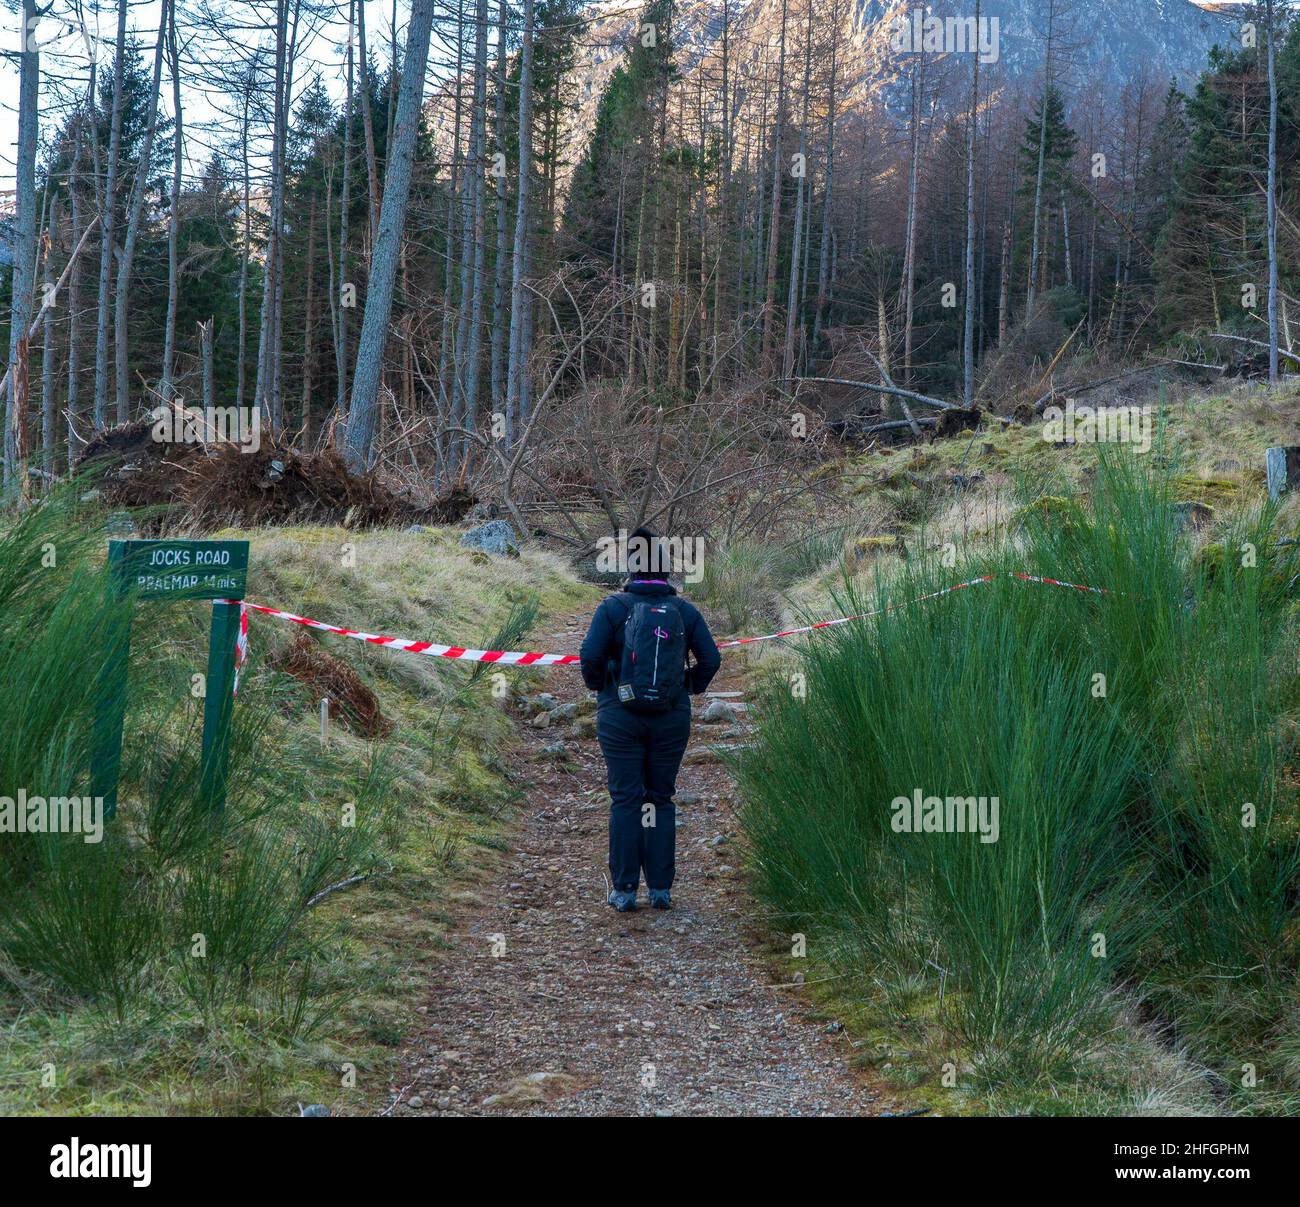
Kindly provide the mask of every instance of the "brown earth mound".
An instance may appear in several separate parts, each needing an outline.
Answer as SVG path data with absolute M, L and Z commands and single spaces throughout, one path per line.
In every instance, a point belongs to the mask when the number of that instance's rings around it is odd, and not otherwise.
M 393 723 L 383 716 L 378 698 L 349 665 L 325 651 L 308 631 L 300 630 L 288 648 L 267 658 L 268 665 L 295 678 L 307 688 L 317 705 L 322 698 L 328 698 L 328 715 L 333 720 L 339 720 L 360 736 L 373 739 L 386 736 L 392 731 Z
M 295 523 L 337 524 L 355 529 L 417 522 L 435 524 L 457 522 L 475 504 L 475 497 L 459 487 L 428 504 L 400 496 L 373 473 L 351 474 L 334 448 L 307 455 L 265 439 L 257 452 L 247 452 L 233 444 L 159 442 L 152 438 L 153 425 L 146 421 L 111 429 L 93 438 L 81 455 L 76 467 L 110 507 L 153 510 L 143 523 L 150 528 L 178 520 L 197 530 Z

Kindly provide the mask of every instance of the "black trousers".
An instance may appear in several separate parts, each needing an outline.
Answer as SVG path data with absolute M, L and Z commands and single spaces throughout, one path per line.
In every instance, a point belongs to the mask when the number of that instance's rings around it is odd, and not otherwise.
M 690 708 L 678 708 L 663 714 L 637 714 L 615 702 L 601 706 L 597 715 L 597 735 L 607 766 L 607 779 L 611 800 L 609 870 L 614 889 L 636 890 L 643 872 L 648 889 L 670 889 L 675 874 L 675 781 L 689 738 L 691 718 Z

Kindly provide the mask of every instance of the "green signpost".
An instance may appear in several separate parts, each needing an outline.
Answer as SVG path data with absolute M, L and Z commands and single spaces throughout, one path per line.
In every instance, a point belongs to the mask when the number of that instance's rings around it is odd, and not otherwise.
M 118 599 L 186 601 L 212 599 L 213 604 L 205 694 L 201 773 L 201 794 L 212 810 L 221 810 L 225 800 L 228 741 L 233 705 L 233 673 L 240 621 L 239 600 L 244 599 L 248 561 L 248 541 L 153 540 L 135 539 L 109 541 L 108 564 L 110 592 Z M 105 815 L 110 818 L 116 810 L 125 711 L 130 635 L 128 616 L 126 630 L 102 670 L 92 766 L 93 795 L 103 798 Z

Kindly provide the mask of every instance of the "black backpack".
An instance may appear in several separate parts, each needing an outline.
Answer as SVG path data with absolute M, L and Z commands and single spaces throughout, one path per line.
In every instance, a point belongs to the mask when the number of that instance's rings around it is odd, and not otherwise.
M 681 611 L 673 597 L 644 597 L 622 592 L 618 597 L 630 613 L 625 621 L 621 663 L 617 670 L 617 688 L 619 703 L 633 711 L 651 713 L 667 712 L 676 706 L 686 686 L 687 641 Z

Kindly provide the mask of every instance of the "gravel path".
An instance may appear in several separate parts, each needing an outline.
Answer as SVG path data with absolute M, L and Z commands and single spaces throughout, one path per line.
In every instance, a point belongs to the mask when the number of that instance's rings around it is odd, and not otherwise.
M 582 721 L 554 721 L 544 729 L 522 721 L 525 747 L 519 777 L 535 786 L 516 823 L 510 850 L 474 903 L 458 918 L 419 1015 L 392 1115 L 873 1115 L 889 1109 L 888 1097 L 848 1066 L 849 1040 L 835 1027 L 805 1019 L 803 990 L 777 984 L 765 964 L 740 873 L 729 776 L 707 753 L 707 746 L 736 736 L 734 728 L 696 724 L 678 786 L 678 875 L 671 912 L 645 909 L 619 916 L 606 905 L 607 796 L 598 746 Z M 562 704 L 583 702 L 587 695 L 576 672 L 558 668 L 544 685 Z M 576 649 L 586 616 L 574 618 L 537 648 Z M 717 690 L 739 689 L 723 678 Z

